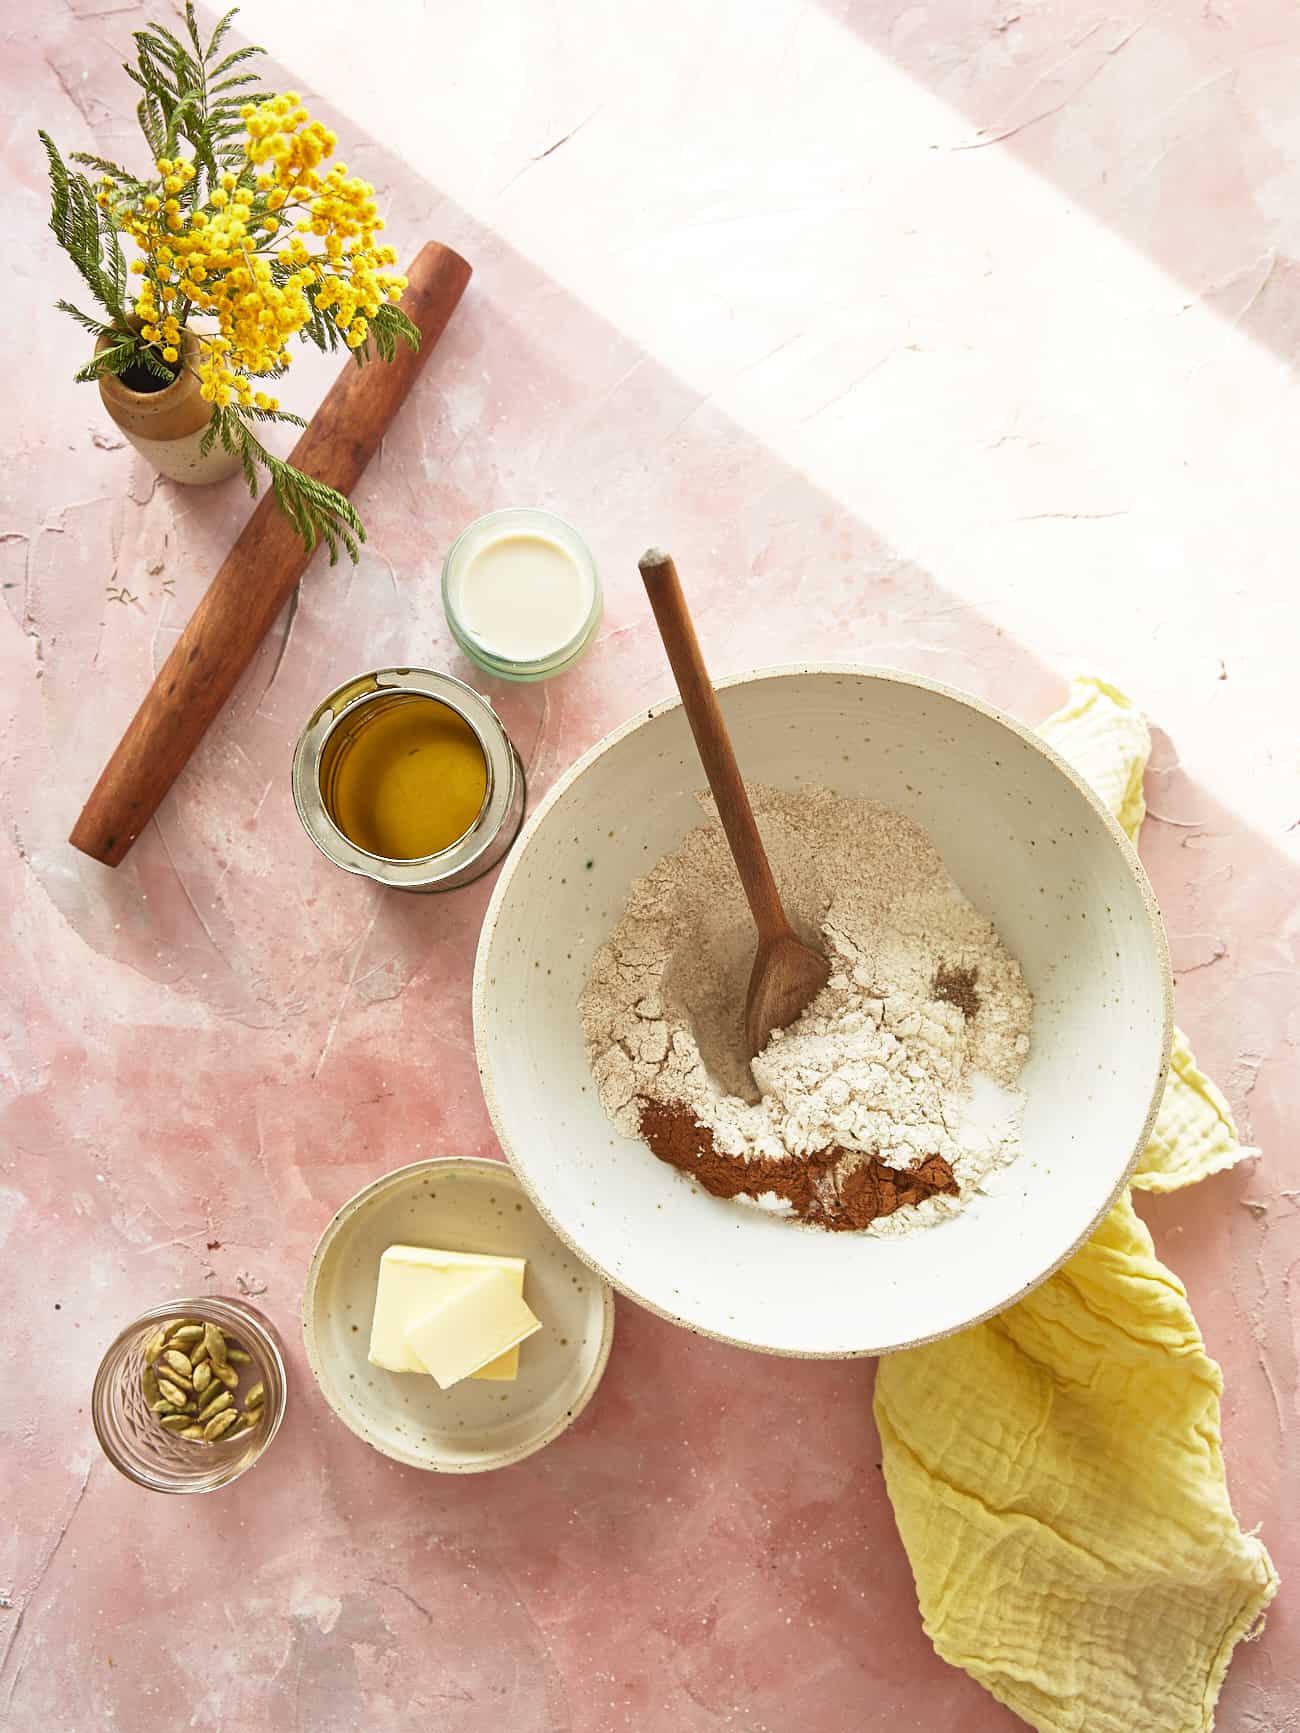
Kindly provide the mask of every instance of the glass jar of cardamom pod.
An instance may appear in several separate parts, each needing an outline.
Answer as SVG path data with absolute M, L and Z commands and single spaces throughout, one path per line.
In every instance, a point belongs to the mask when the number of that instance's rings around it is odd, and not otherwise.
M 208 1492 L 230 1484 L 258 1461 L 277 1433 L 285 1411 L 287 1378 L 282 1346 L 273 1325 L 261 1312 L 239 1298 L 210 1296 L 152 1307 L 120 1332 L 101 1360 L 92 1391 L 92 1420 L 100 1445 L 115 1468 L 139 1485 L 155 1492 L 178 1494 Z

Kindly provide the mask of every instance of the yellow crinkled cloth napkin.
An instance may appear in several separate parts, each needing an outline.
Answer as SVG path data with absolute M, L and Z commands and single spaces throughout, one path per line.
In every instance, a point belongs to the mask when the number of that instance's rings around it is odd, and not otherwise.
M 1278 1585 L 1263 1542 L 1241 1531 L 1229 1501 L 1221 1452 L 1219 1367 L 1207 1354 L 1181 1282 L 1159 1262 L 1127 1189 L 1091 1240 L 1054 1277 L 1004 1313 L 955 1337 L 880 1360 L 874 1401 L 887 1487 L 913 1571 L 924 1625 L 937 1650 L 1042 1733 L 1202 1733 L 1213 1726 L 1215 1704 L 1235 1643 L 1254 1630 Z M 1074 681 L 1069 701 L 1040 731 L 1097 788 L 1134 841 L 1144 815 L 1142 779 L 1151 741 L 1144 720 L 1125 695 L 1098 680 Z M 1131 1184 L 1160 1192 L 1185 1187 L 1252 1154 L 1239 1143 L 1227 1102 L 1198 1068 L 1180 1031 L 1157 1124 Z

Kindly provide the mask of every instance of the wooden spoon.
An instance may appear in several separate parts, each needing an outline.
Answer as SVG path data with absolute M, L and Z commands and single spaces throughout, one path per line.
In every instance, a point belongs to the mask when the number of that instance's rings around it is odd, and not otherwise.
M 717 699 L 707 672 L 673 560 L 666 552 L 652 547 L 639 560 L 639 568 L 694 738 L 760 938 L 747 990 L 744 1025 L 747 1048 L 751 1058 L 763 1051 L 773 1031 L 791 1025 L 827 982 L 830 968 L 825 956 L 802 943 L 793 930 L 783 908 Z

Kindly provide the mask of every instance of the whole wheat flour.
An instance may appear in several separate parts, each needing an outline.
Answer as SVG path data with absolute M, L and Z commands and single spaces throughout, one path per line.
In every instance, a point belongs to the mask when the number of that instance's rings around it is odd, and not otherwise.
M 749 792 L 787 912 L 801 936 L 824 947 L 832 965 L 829 983 L 795 1025 L 776 1034 L 749 1067 L 743 1045 L 742 1013 L 755 940 L 749 912 L 709 796 L 699 797 L 708 818 L 633 886 L 617 928 L 597 953 L 579 1010 L 603 1107 L 620 1131 L 638 1136 L 650 1103 L 681 1111 L 715 1152 L 773 1172 L 772 1163 L 806 1157 L 825 1220 L 847 1178 L 868 1163 L 906 1176 L 937 1155 L 949 1166 L 955 1186 L 872 1219 L 865 1231 L 893 1235 L 936 1223 L 963 1207 L 988 1174 L 1018 1153 L 1023 1096 L 1015 1085 L 1028 1051 L 1032 1000 L 1018 965 L 1002 945 L 991 923 L 964 898 L 922 827 L 891 808 L 814 787 L 788 794 L 758 785 Z M 791 1214 L 788 1200 L 766 1192 L 755 1201 Z

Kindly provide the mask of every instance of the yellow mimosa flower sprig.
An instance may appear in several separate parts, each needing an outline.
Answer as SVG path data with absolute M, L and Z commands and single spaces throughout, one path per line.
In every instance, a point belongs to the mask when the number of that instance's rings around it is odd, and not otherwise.
M 335 135 L 309 115 L 296 92 L 266 93 L 243 64 L 263 51 L 249 46 L 219 57 L 234 11 L 221 18 L 205 47 L 190 2 L 185 9 L 191 48 L 158 24 L 135 33 L 137 61 L 125 69 L 144 93 L 136 110 L 153 158 L 152 173 L 141 177 L 106 159 L 79 153 L 72 159 L 98 171 L 96 182 L 68 167 L 44 132 L 52 189 L 51 226 L 108 319 L 89 316 L 65 301 L 58 304 L 101 340 L 98 353 L 76 376 L 88 380 L 113 371 L 137 389 L 161 389 L 188 369 L 213 411 L 202 449 L 217 439 L 240 456 L 254 496 L 259 466 L 268 472 L 278 501 L 310 546 L 323 539 L 334 561 L 341 543 L 355 560 L 364 529 L 347 499 L 268 452 L 252 429 L 257 420 L 302 423 L 261 382 L 278 380 L 290 363 L 294 338 L 326 350 L 346 345 L 358 362 L 392 358 L 398 339 L 418 347 L 419 333 L 396 304 L 406 284 L 393 248 L 377 239 L 383 228 L 372 187 L 333 159 Z M 128 264 L 122 238 L 137 250 Z

